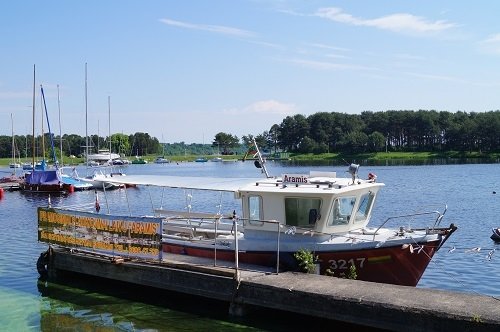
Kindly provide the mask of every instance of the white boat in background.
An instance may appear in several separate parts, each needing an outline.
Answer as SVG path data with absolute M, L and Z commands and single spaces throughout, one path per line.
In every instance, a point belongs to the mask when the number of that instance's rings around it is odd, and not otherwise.
M 22 169 L 25 170 L 33 170 L 33 164 L 29 162 L 24 162 L 22 165 Z
M 154 163 L 159 164 L 171 163 L 169 162 L 171 161 L 167 159 L 163 156 L 158 156 L 154 161 Z
M 259 153 L 255 164 L 265 174 L 265 178 L 222 178 L 134 175 L 112 179 L 116 183 L 183 189 L 187 205 L 185 210 L 170 210 L 162 204 L 156 209 L 154 216 L 129 216 L 91 212 L 63 208 L 39 209 L 39 224 L 57 225 L 58 220 L 72 220 L 71 225 L 62 224 L 45 232 L 67 233 L 69 246 L 74 244 L 73 239 L 87 236 L 97 230 L 88 228 L 89 220 L 95 220 L 95 225 L 103 225 L 96 236 L 100 242 L 88 241 L 95 251 L 116 255 L 121 251 L 125 257 L 133 256 L 136 251 L 139 258 L 147 254 L 156 261 L 164 255 L 174 254 L 208 258 L 219 261 L 231 261 L 266 266 L 274 266 L 279 271 L 296 269 L 299 264 L 295 255 L 303 250 L 310 252 L 321 274 L 342 276 L 354 269 L 358 280 L 412 286 L 416 286 L 433 256 L 457 228 L 452 224 L 447 227 L 439 226 L 447 210 L 420 212 L 398 216 L 385 217 L 379 226 L 368 226 L 379 191 L 383 186 L 371 172 L 363 179 L 358 176 L 359 165 L 351 164 L 349 168 L 350 177 L 337 177 L 335 172 L 312 171 L 306 174 L 287 173 L 274 177 L 269 175 L 265 166 L 265 161 Z M 220 202 L 215 211 L 206 211 L 208 199 L 221 196 L 226 191 L 239 203 L 238 213 L 231 203 L 225 208 Z M 207 202 L 200 203 L 206 207 L 200 211 L 194 209 L 192 197 L 199 190 Z M 122 225 L 127 220 L 126 228 L 135 232 L 126 239 L 120 230 L 115 230 L 107 225 Z M 113 232 L 125 243 L 133 243 L 129 246 L 116 245 Z M 399 223 L 391 228 L 386 225 L 395 221 Z M 206 191 L 212 191 L 215 195 L 206 195 Z M 166 202 L 172 202 L 177 200 L 170 198 Z M 222 212 L 229 207 L 230 211 Z
M 100 164 L 108 163 L 111 159 L 111 161 L 121 158 L 119 154 L 115 153 L 111 153 L 110 150 L 106 149 L 101 149 L 97 152 L 99 153 L 89 154 L 87 159 L 90 161 L 94 161 Z
M 112 178 L 115 178 L 119 176 L 124 176 L 124 174 L 120 172 L 114 172 L 106 170 L 106 167 L 97 167 L 93 169 L 93 173 L 84 177 L 79 177 L 77 172 L 78 171 L 74 170 L 74 177 L 83 182 L 90 184 L 95 189 L 110 190 L 114 189 L 118 189 L 125 186 L 124 184 L 111 182 Z
M 68 185 L 72 185 L 73 186 L 75 191 L 79 191 L 88 190 L 93 188 L 93 185 L 89 182 L 84 181 L 80 179 L 76 170 L 76 168 L 72 167 L 62 167 L 60 168 L 61 176 L 61 181 L 66 184 Z M 69 172 L 67 171 L 70 170 Z

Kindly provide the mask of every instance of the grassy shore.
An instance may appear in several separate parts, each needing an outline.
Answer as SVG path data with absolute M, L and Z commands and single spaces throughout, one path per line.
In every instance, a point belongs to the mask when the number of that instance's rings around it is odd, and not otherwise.
M 383 152 L 371 153 L 349 154 L 330 153 L 316 154 L 290 154 L 291 159 L 301 161 L 318 161 L 341 160 L 361 160 L 374 161 L 397 160 L 422 160 L 445 159 L 481 159 L 488 160 L 497 159 L 500 157 L 500 153 L 493 153 L 487 154 L 476 152 L 466 152 L 468 153 L 450 151 L 441 153 L 431 152 Z
M 490 153 L 488 154 L 476 152 L 464 152 L 450 152 L 439 153 L 431 152 L 380 152 L 374 153 L 352 154 L 327 153 L 319 154 L 290 154 L 290 159 L 298 161 L 327 161 L 362 160 L 378 162 L 388 160 L 423 160 L 446 159 L 472 159 L 488 161 L 500 159 L 500 153 Z M 193 162 L 200 155 L 179 155 L 177 156 L 165 156 L 172 162 Z M 85 161 L 81 158 L 64 158 L 65 164 L 76 165 L 81 164 Z M 243 155 L 233 155 L 229 156 L 220 156 L 224 160 L 229 161 L 242 159 Z M 0 166 L 6 166 L 11 162 L 11 158 L 0 158 Z M 142 157 L 150 163 L 154 162 L 156 155 L 150 155 Z M 203 156 L 209 160 L 216 156 L 211 155 Z M 128 158 L 131 162 L 134 157 Z

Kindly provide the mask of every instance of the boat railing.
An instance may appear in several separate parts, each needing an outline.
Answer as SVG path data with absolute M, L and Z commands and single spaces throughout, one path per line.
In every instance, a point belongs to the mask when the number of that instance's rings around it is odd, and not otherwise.
M 434 228 L 438 227 L 444 216 L 447 210 L 447 206 L 446 204 L 444 210 L 441 214 L 441 212 L 436 210 L 437 211 L 419 212 L 410 214 L 388 217 L 373 233 L 373 240 L 375 240 L 375 236 L 377 235 L 379 230 L 385 226 L 388 222 L 396 219 L 411 218 L 422 216 L 431 215 L 436 215 L 436 218 L 433 225 L 431 229 L 436 229 Z
M 212 233 L 214 244 L 223 240 L 218 237 L 221 235 L 234 237 L 234 250 L 235 272 L 235 276 L 239 281 L 239 236 L 242 233 L 238 231 L 238 227 L 244 228 L 246 224 L 251 223 L 259 222 L 259 223 L 276 225 L 277 229 L 276 248 L 276 273 L 279 273 L 280 232 L 281 224 L 278 220 L 259 220 L 247 218 L 240 218 L 234 214 L 231 216 L 227 215 L 203 213 L 191 212 L 183 212 L 158 209 L 154 211 L 160 215 L 172 215 L 164 219 L 162 229 L 166 231 L 172 231 L 181 233 L 193 240 L 198 238 L 196 234 L 203 233 Z M 213 265 L 217 267 L 217 245 L 213 245 L 214 256 Z M 186 223 L 181 225 L 176 223 L 181 221 Z M 163 234 L 161 236 L 171 236 Z

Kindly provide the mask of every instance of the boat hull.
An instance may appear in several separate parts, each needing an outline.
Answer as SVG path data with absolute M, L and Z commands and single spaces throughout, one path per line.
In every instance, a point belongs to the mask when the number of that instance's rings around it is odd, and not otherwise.
M 427 266 L 445 238 L 440 238 L 433 241 L 403 245 L 399 244 L 394 246 L 378 248 L 373 247 L 358 250 L 314 252 L 318 259 L 321 274 L 331 275 L 337 277 L 347 277 L 351 266 L 355 265 L 358 280 L 409 286 L 416 286 L 421 278 Z M 209 258 L 214 258 L 213 244 L 209 247 L 203 247 L 194 245 L 163 242 L 162 247 L 163 252 Z M 240 251 L 238 257 L 238 262 L 264 266 L 275 267 L 277 263 L 277 251 Z M 279 258 L 281 270 L 297 270 L 297 263 L 294 257 L 294 252 L 280 251 Z M 235 255 L 233 249 L 217 249 L 216 256 L 218 260 L 235 261 Z
M 23 192 L 38 193 L 52 193 L 65 194 L 73 192 L 75 190 L 74 186 L 66 184 L 36 184 L 20 183 L 20 187 Z

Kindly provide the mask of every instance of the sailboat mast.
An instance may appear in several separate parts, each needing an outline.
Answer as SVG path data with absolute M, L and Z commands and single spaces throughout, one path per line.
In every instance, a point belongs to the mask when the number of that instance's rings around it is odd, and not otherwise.
M 57 166 L 58 168 L 56 161 L 56 155 L 54 145 L 54 141 L 52 132 L 50 127 L 50 123 L 47 110 L 45 97 L 44 92 L 42 85 L 40 85 L 42 99 L 43 101 L 43 106 L 45 111 L 45 115 L 47 119 L 47 124 L 50 140 L 51 145 L 52 157 L 54 163 L 57 169 Z M 42 110 L 42 115 L 43 113 L 43 108 Z
M 33 171 L 35 168 L 35 83 L 36 85 L 35 76 L 35 65 L 34 63 L 33 70 L 33 86 L 32 115 L 32 146 L 32 159 Z
M 41 114 L 41 136 L 42 154 L 42 160 L 45 161 L 45 149 L 44 130 L 44 122 L 43 103 L 43 96 L 41 93 L 40 98 L 40 103 L 42 111 Z
M 88 148 L 89 144 L 88 129 L 88 114 L 87 95 L 87 63 L 85 63 L 85 124 L 86 144 L 86 152 L 85 154 L 86 164 L 88 167 L 88 152 L 89 154 Z
M 15 149 L 14 131 L 13 122 L 13 116 L 11 112 L 11 119 L 12 137 L 12 156 L 13 160 L 14 174 L 16 174 L 16 166 Z
M 59 89 L 59 85 L 57 85 L 58 106 L 59 120 L 59 124 L 60 142 L 60 150 L 61 162 L 61 166 L 63 166 L 63 159 L 62 140 L 62 136 L 61 119 L 60 100 Z
M 110 96 L 108 96 L 108 128 L 109 150 L 109 157 L 110 163 L 112 163 L 111 150 L 111 135 L 110 118 Z

